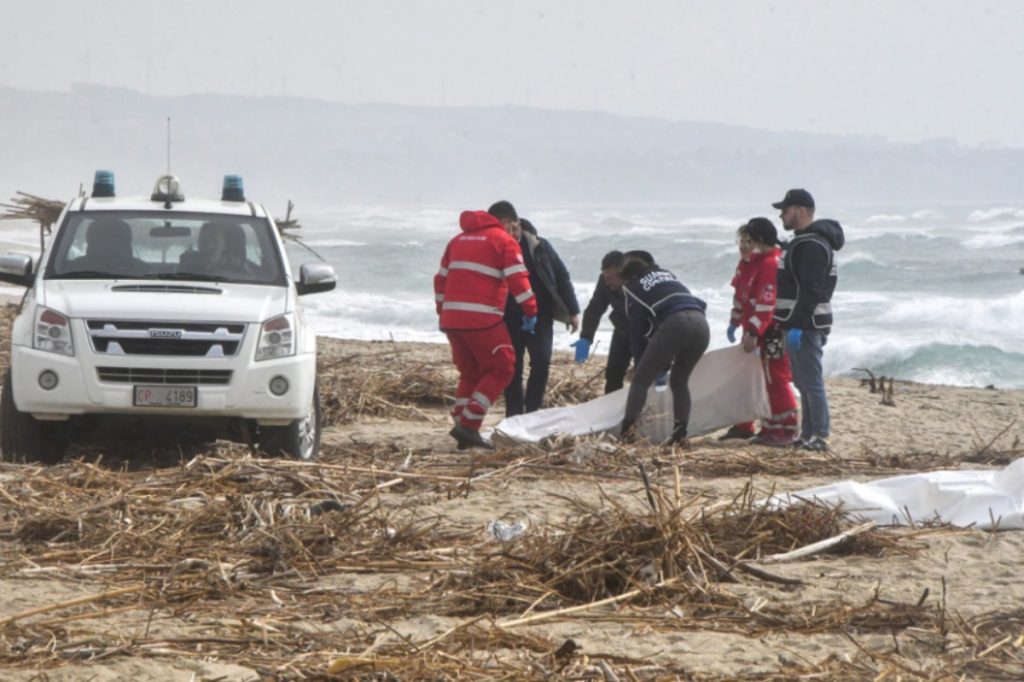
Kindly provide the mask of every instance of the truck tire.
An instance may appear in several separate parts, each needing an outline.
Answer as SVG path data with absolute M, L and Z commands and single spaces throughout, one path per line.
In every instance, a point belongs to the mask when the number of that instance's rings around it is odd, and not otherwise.
M 286 426 L 274 427 L 258 426 L 258 442 L 260 450 L 272 457 L 289 457 L 303 461 L 312 461 L 316 459 L 319 450 L 321 431 L 321 409 L 318 385 L 314 383 L 314 388 L 310 412 L 306 417 L 295 420 Z
M 9 369 L 4 375 L 0 400 L 0 455 L 4 461 L 33 461 L 49 464 L 60 462 L 66 445 L 66 425 L 58 422 L 42 422 L 32 416 L 17 409 L 13 396 L 11 373 Z

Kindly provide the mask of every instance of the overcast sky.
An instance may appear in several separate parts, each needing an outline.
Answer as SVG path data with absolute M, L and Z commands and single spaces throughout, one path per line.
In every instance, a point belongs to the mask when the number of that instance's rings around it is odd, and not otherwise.
M 521 105 L 557 109 L 585 109 L 672 119 L 723 122 L 769 129 L 879 135 L 904 142 L 951 136 L 963 144 L 996 144 L 1024 147 L 1024 2 L 1017 0 L 706 0 L 160 0 L 5 0 L 2 4 L 5 31 L 0 43 L 0 84 L 23 89 L 68 90 L 74 81 L 119 86 L 159 95 L 198 93 L 305 96 L 339 101 L 442 105 Z

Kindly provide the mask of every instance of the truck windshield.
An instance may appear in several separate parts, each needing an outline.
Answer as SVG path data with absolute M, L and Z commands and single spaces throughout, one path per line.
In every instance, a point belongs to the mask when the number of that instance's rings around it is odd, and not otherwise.
M 254 217 L 216 214 L 113 211 L 73 213 L 59 232 L 47 270 L 48 279 L 159 279 L 214 281 L 282 285 L 286 282 L 277 243 L 268 220 Z

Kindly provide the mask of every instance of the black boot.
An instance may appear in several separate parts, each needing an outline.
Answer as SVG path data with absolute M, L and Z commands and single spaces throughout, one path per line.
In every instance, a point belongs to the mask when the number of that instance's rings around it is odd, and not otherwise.
M 636 441 L 637 431 L 635 423 L 635 420 L 630 420 L 624 419 L 621 425 L 619 439 L 623 443 L 633 443 Z
M 755 433 L 752 431 L 748 431 L 744 429 L 739 429 L 736 425 L 732 425 L 725 433 L 718 437 L 719 442 L 733 439 L 742 440 L 748 440 L 754 437 Z
M 461 424 L 456 424 L 449 433 L 457 441 L 459 450 L 463 450 L 469 448 L 477 448 L 493 450 L 494 446 L 483 438 L 478 431 L 466 427 Z
M 678 422 L 675 423 L 670 442 L 671 445 L 679 446 L 685 449 L 689 447 L 689 442 L 687 436 L 687 424 Z

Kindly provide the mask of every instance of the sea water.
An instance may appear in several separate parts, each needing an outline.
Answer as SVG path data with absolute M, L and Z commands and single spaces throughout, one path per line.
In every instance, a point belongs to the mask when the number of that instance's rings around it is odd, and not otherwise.
M 866 376 L 857 367 L 900 379 L 946 384 L 1024 389 L 1024 207 L 938 205 L 819 208 L 819 217 L 839 219 L 845 230 L 846 246 L 836 254 L 840 280 L 833 301 L 835 322 L 825 350 L 824 363 L 828 375 Z M 458 216 L 463 207 L 389 206 L 298 206 L 301 228 L 295 231 L 306 248 L 291 242 L 288 253 L 293 266 L 320 258 L 334 266 L 338 276 L 337 290 L 304 298 L 308 318 L 319 334 L 345 338 L 445 343 L 434 307 L 432 280 L 447 242 L 458 232 Z M 730 284 L 738 257 L 735 239 L 737 226 L 756 214 L 771 217 L 784 237 L 776 212 L 767 206 L 616 206 L 518 207 L 563 258 L 571 276 L 581 308 L 586 306 L 598 277 L 601 258 L 609 250 L 645 249 L 707 303 L 713 348 L 725 346 L 732 291 Z M 5 236 L 24 242 L 27 253 L 38 238 L 31 226 L 10 226 Z M 607 352 L 611 331 L 606 314 L 597 333 L 595 354 Z M 578 337 L 556 326 L 555 350 L 571 351 L 569 344 Z M 2 293 L 18 293 L 6 286 Z
M 844 227 L 847 243 L 836 255 L 840 279 L 833 301 L 835 322 L 825 350 L 824 363 L 828 375 L 867 376 L 855 367 L 906 380 L 972 386 L 1024 388 L 1024 209 L 1012 206 L 902 206 L 819 210 L 819 217 L 837 218 Z M 300 238 L 338 271 L 338 289 L 305 299 L 311 320 L 321 334 L 340 337 L 444 342 L 433 303 L 432 280 L 447 242 L 457 233 L 460 207 L 314 207 L 301 213 Z M 546 207 L 520 211 L 554 247 L 569 270 L 581 308 L 585 308 L 598 277 L 601 258 L 609 250 L 645 249 L 707 303 L 713 348 L 724 346 L 732 297 L 730 282 L 737 262 L 736 228 L 755 214 L 771 217 L 784 237 L 776 211 L 748 207 L 620 206 L 616 207 Z M 606 353 L 612 331 L 605 315 L 597 336 L 596 354 Z M 556 329 L 555 349 L 568 351 L 575 337 L 563 329 Z M 292 250 L 294 262 L 312 258 L 311 253 Z

